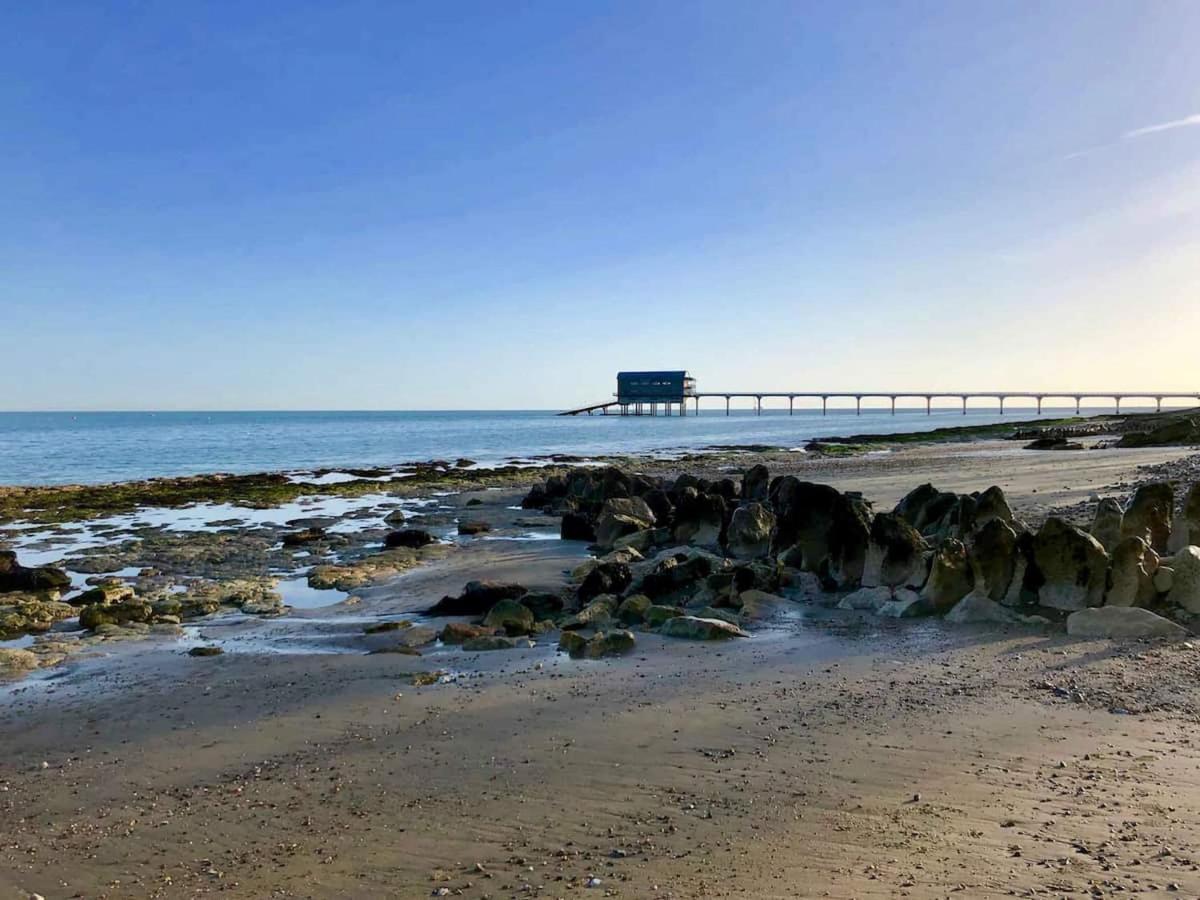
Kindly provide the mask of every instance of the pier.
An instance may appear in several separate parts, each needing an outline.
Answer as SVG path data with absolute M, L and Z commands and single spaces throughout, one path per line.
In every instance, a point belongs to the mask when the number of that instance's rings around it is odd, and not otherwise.
M 967 414 L 969 400 L 994 399 L 998 401 L 1000 414 L 1004 415 L 1006 402 L 1015 399 L 1035 401 L 1038 416 L 1046 399 L 1074 401 L 1077 416 L 1084 400 L 1111 400 L 1119 414 L 1122 403 L 1132 399 L 1154 401 L 1156 410 L 1161 412 L 1163 400 L 1182 399 L 1200 401 L 1200 392 L 1140 391 L 918 391 L 696 391 L 694 379 L 686 371 L 624 372 L 618 374 L 618 389 L 613 400 L 565 411 L 558 415 L 589 415 L 656 416 L 687 415 L 689 404 L 698 416 L 701 400 L 724 400 L 726 416 L 731 414 L 734 399 L 753 399 L 755 415 L 762 415 L 764 399 L 788 400 L 788 414 L 794 416 L 796 400 L 821 400 L 822 415 L 827 414 L 830 400 L 854 400 L 856 414 L 861 415 L 863 400 L 890 400 L 891 414 L 895 415 L 897 400 L 924 400 L 927 414 L 932 414 L 934 400 L 954 399 L 960 401 L 963 415 Z

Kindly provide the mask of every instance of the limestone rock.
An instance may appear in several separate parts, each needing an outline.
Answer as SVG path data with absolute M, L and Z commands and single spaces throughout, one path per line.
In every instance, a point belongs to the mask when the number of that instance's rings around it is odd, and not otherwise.
M 885 586 L 891 588 L 906 586 L 921 587 L 924 583 L 926 575 L 925 551 L 929 548 L 920 533 L 902 517 L 894 513 L 880 513 L 874 517 L 870 527 L 869 542 L 865 558 L 862 582 L 863 587 Z
M 1044 607 L 1072 611 L 1101 605 L 1106 585 L 1108 557 L 1103 548 L 1095 538 L 1057 517 L 1049 517 L 1033 540 L 1033 556 L 1041 581 L 1038 591 L 1038 603 Z
M 949 610 L 971 591 L 975 584 L 966 548 L 961 541 L 949 537 L 935 550 L 929 577 L 920 595 L 930 612 L 944 612 Z
M 596 540 L 596 533 L 591 521 L 586 515 L 577 511 L 569 510 L 563 513 L 560 525 L 560 539 L 592 542 Z
M 718 619 L 709 619 L 691 616 L 680 616 L 666 620 L 660 628 L 660 632 L 663 636 L 697 640 L 717 640 L 738 637 L 748 637 L 747 633 L 737 626 Z
M 633 634 L 626 630 L 600 632 L 587 642 L 584 652 L 587 657 L 595 659 L 600 658 L 626 655 L 633 652 L 636 647 L 636 640 Z
M 1141 538 L 1158 553 L 1167 553 L 1170 540 L 1174 501 L 1174 493 L 1171 483 L 1157 482 L 1138 487 L 1123 516 L 1122 537 L 1136 536 Z
M 1101 499 L 1097 507 L 1090 530 L 1093 537 L 1099 542 L 1106 552 L 1111 553 L 1121 538 L 1123 518 L 1123 511 L 1119 502 L 1114 498 L 1109 497 Z
M 25 649 L 16 649 L 0 648 L 0 677 L 12 677 L 22 675 L 29 671 L 38 667 L 39 659 L 37 655 Z
M 1105 606 L 1146 606 L 1156 599 L 1158 592 L 1154 584 L 1154 577 L 1159 565 L 1159 557 L 1142 538 L 1130 536 L 1121 540 L 1113 550 L 1111 560 L 1110 585 L 1105 598 Z
M 976 533 L 991 522 L 997 520 L 1001 521 L 1011 528 L 1014 524 L 1014 518 L 1011 508 L 1003 491 L 999 486 L 993 485 L 981 493 L 977 498 L 971 532 Z
M 27 567 L 19 564 L 15 552 L 0 549 L 0 593 L 20 591 L 68 591 L 71 585 L 70 577 L 62 569 L 51 566 Z
M 958 496 L 952 493 L 939 491 L 931 483 L 924 483 L 911 491 L 895 506 L 894 513 L 905 519 L 924 536 L 928 537 L 935 534 L 939 524 L 958 504 Z
M 754 559 L 766 556 L 770 552 L 772 535 L 775 527 L 775 515 L 768 507 L 757 501 L 752 501 L 735 509 L 727 533 L 727 549 L 732 557 L 740 559 Z
M 1187 629 L 1144 608 L 1107 606 L 1099 608 L 1084 609 L 1073 613 L 1066 618 L 1067 634 L 1080 637 L 1117 638 L 1184 637 L 1189 634 Z
M 1182 516 L 1187 529 L 1186 545 L 1200 545 L 1200 481 L 1192 485 L 1185 498 L 1182 510 Z

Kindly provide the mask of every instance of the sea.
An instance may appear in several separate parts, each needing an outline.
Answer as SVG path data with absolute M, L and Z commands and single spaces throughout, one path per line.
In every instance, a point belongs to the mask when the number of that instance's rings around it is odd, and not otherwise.
M 0 485 L 38 485 L 109 482 L 216 472 L 247 473 L 401 465 L 428 460 L 468 458 L 481 465 L 534 463 L 554 455 L 596 456 L 636 453 L 671 454 L 719 446 L 758 444 L 798 449 L 814 438 L 872 433 L 917 432 L 938 428 L 1036 419 L 1033 409 L 971 407 L 965 416 L 960 409 L 900 409 L 893 415 L 888 408 L 832 409 L 824 416 L 819 409 L 765 409 L 761 415 L 739 408 L 727 416 L 723 406 L 684 417 L 558 416 L 552 411 L 439 411 L 23 412 L 0 413 Z M 1075 409 L 1045 409 L 1042 418 L 1073 414 Z

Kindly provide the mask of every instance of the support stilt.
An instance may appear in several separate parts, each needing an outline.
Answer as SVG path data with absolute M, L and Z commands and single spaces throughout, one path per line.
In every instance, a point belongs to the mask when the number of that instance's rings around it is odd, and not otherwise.
M 927 416 L 931 414 L 931 403 L 932 399 L 931 395 L 926 397 L 927 405 Z
M 827 404 L 828 396 L 822 396 L 822 414 L 824 417 L 827 413 Z
M 896 406 L 896 398 L 897 397 L 893 396 L 890 398 L 891 402 L 891 415 L 895 416 Z
M 861 415 L 861 396 L 856 396 L 856 415 Z
M 963 395 L 962 398 L 962 413 L 964 416 L 967 415 L 967 396 Z
M 795 400 L 794 396 L 789 396 L 789 416 L 794 415 L 794 400 Z
M 730 398 L 727 394 L 726 398 L 726 415 L 729 416 L 730 414 Z

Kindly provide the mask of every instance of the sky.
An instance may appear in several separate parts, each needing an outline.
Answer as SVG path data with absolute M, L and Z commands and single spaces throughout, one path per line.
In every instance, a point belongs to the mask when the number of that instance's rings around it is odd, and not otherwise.
M 689 368 L 703 390 L 1200 390 L 1200 53 L 1200 3 L 1165 0 L 1020 2 L 509 2 L 55 2 L 0 6 L 0 409 L 562 409 L 609 398 L 617 369 Z

